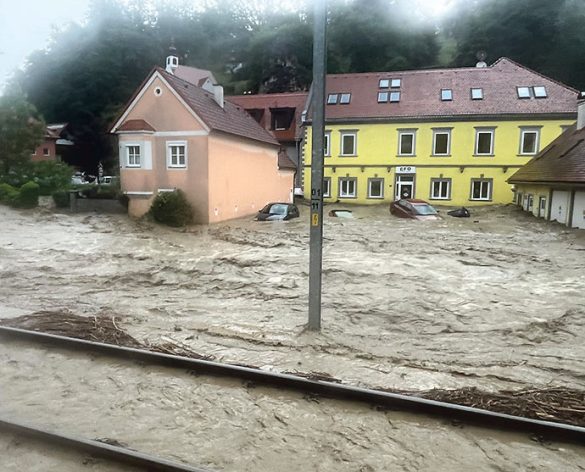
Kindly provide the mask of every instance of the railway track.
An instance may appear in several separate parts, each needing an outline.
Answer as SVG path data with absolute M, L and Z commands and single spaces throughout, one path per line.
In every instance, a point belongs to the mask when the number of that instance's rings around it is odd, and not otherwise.
M 268 372 L 259 369 L 189 358 L 50 334 L 39 332 L 0 326 L 0 338 L 39 343 L 57 348 L 95 353 L 119 359 L 139 361 L 145 365 L 162 366 L 189 371 L 196 374 L 240 379 L 260 385 L 330 398 L 376 405 L 388 409 L 405 411 L 493 429 L 528 433 L 547 440 L 585 444 L 585 428 L 571 425 L 520 417 L 405 395 L 350 386 L 323 380 L 313 380 L 298 376 Z M 177 471 L 196 471 L 203 470 L 172 463 L 122 448 L 101 443 L 59 435 L 52 438 L 49 432 L 36 429 L 29 425 L 18 425 L 0 420 L 0 428 L 19 429 L 22 433 L 35 435 L 81 450 L 129 464 L 135 464 L 139 460 L 151 460 L 152 464 L 148 470 Z

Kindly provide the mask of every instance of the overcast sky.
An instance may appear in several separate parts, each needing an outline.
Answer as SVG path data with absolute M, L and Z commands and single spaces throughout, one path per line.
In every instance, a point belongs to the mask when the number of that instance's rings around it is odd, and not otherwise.
M 23 66 L 27 56 L 36 50 L 46 48 L 53 28 L 60 28 L 71 22 L 83 22 L 90 0 L 0 0 L 0 93 L 9 76 L 15 69 Z M 446 11 L 453 0 L 416 0 L 430 16 L 437 16 Z M 193 0 L 194 4 L 199 0 Z
M 0 89 L 4 85 L 8 76 L 18 67 L 22 66 L 27 56 L 35 50 L 42 49 L 46 46 L 53 27 L 61 27 L 71 21 L 82 22 L 90 0 L 0 0 Z

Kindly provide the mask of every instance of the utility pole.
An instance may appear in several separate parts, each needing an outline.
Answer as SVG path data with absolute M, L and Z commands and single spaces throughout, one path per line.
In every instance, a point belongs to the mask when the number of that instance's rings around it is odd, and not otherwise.
M 317 331 L 321 329 L 322 258 L 323 226 L 323 197 L 324 141 L 325 101 L 326 49 L 326 0 L 314 0 L 313 70 L 313 92 L 311 105 L 312 111 L 312 147 L 311 170 L 311 201 L 310 224 L 309 301 L 309 310 L 308 329 Z

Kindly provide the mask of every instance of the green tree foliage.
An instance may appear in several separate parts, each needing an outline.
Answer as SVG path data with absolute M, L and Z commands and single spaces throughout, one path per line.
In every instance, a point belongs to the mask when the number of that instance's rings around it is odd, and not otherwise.
M 45 125 L 38 115 L 35 107 L 30 104 L 18 86 L 14 91 L 0 97 L 0 178 L 5 177 L 30 162 L 32 152 L 42 141 Z
M 189 203 L 185 195 L 181 190 L 171 192 L 167 192 L 159 193 L 153 202 L 150 211 L 155 220 L 166 225 L 174 227 L 178 227 L 187 225 L 193 222 L 193 208 Z
M 585 77 L 582 72 L 585 68 L 585 56 L 582 52 L 585 45 L 585 38 L 582 33 L 585 20 L 585 3 L 581 0 L 483 0 L 467 1 L 459 0 L 452 17 L 445 24 L 445 33 L 456 41 L 455 66 L 472 66 L 477 62 L 476 55 L 481 49 L 487 53 L 489 63 L 503 55 L 546 75 L 578 88 L 585 88 Z
M 33 208 L 38 206 L 39 194 L 40 187 L 36 183 L 31 181 L 26 183 L 20 187 L 18 197 L 14 203 L 16 207 L 25 208 Z

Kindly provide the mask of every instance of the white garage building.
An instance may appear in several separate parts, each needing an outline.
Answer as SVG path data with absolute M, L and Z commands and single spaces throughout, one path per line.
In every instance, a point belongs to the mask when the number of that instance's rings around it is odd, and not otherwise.
M 507 180 L 515 186 L 516 198 L 516 203 L 536 216 L 560 223 L 575 228 L 585 229 L 585 96 L 582 92 L 579 104 L 577 123 L 568 129 L 523 167 Z

